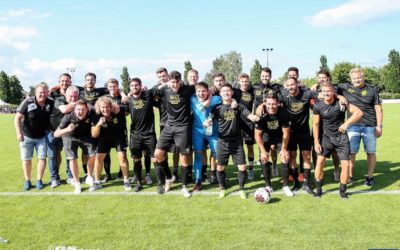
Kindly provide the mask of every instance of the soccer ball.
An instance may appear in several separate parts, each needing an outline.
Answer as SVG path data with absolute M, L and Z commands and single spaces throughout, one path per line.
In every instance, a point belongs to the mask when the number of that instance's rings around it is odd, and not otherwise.
M 265 188 L 259 188 L 255 191 L 254 196 L 255 200 L 259 203 L 268 203 L 270 201 L 271 197 L 271 193 Z

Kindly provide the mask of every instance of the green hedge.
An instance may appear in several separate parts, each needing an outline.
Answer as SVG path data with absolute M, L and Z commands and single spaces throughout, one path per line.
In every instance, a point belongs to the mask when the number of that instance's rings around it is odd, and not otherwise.
M 380 93 L 381 100 L 382 99 L 400 99 L 400 93 L 395 93 L 384 92 Z

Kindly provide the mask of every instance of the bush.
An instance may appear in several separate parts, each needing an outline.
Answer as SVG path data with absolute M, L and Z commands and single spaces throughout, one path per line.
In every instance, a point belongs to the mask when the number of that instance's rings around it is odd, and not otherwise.
M 400 93 L 396 93 L 382 92 L 384 93 L 380 93 L 381 100 L 382 99 L 400 99 Z

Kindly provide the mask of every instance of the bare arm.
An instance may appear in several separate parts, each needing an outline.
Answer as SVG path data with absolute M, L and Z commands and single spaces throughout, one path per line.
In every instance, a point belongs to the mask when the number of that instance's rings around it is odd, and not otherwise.
M 382 135 L 382 131 L 383 113 L 382 105 L 378 104 L 374 106 L 376 114 L 377 123 L 376 132 L 376 137 L 378 138 Z
M 287 147 L 288 149 L 288 144 L 290 136 L 290 129 L 289 127 L 285 128 L 283 126 L 282 130 L 283 134 L 282 139 L 282 148 L 280 153 L 281 155 L 281 161 L 284 163 L 288 163 L 289 159 L 289 153 Z
M 71 132 L 74 131 L 75 127 L 75 125 L 71 123 L 70 125 L 63 129 L 57 128 L 55 132 L 54 133 L 54 137 L 62 137 L 63 135 Z
M 314 144 L 314 148 L 317 153 L 321 153 L 322 149 L 320 143 L 319 144 L 320 139 L 319 136 L 320 120 L 320 116 L 315 114 L 313 116 L 313 130 Z
M 92 126 L 91 131 L 91 133 L 93 138 L 97 138 L 100 134 L 101 127 L 106 121 L 105 117 L 101 117 L 98 122 L 95 126 Z
M 260 158 L 263 163 L 264 163 L 268 162 L 269 156 L 269 154 L 265 148 L 264 145 L 262 138 L 262 130 L 256 129 L 255 130 L 255 134 L 254 134 L 256 142 L 260 150 Z
M 24 141 L 24 137 L 22 131 L 21 122 L 24 117 L 24 115 L 18 112 L 17 111 L 14 122 L 16 131 L 17 139 L 20 142 Z
M 73 102 L 63 105 L 61 105 L 57 108 L 64 114 L 65 114 L 69 113 L 74 110 L 76 103 L 77 102 Z
M 354 105 L 350 104 L 348 104 L 347 109 L 348 107 L 348 111 L 352 114 L 339 128 L 339 131 L 343 133 L 345 133 L 348 127 L 349 126 L 354 123 L 356 122 L 362 117 L 363 113 L 359 108 Z

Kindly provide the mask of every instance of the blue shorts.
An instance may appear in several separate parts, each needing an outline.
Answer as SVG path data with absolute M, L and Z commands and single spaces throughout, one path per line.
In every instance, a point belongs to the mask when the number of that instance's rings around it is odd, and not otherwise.
M 347 129 L 347 133 L 350 141 L 350 146 L 351 154 L 355 154 L 358 153 L 360 145 L 361 139 L 362 139 L 364 147 L 364 151 L 367 153 L 375 153 L 376 151 L 376 142 L 375 127 L 369 127 L 358 125 L 352 125 Z
M 20 143 L 21 159 L 24 160 L 31 160 L 33 157 L 34 150 L 35 148 L 38 159 L 46 159 L 47 155 L 47 149 L 46 138 L 45 136 L 41 138 L 30 138 L 26 136 L 24 136 L 24 141 Z
M 196 131 L 197 130 L 192 130 L 192 144 L 194 151 L 201 151 L 206 149 L 206 145 L 205 142 L 207 141 L 210 147 L 211 152 L 214 157 L 216 157 L 217 145 L 218 139 L 217 135 L 207 136 Z

